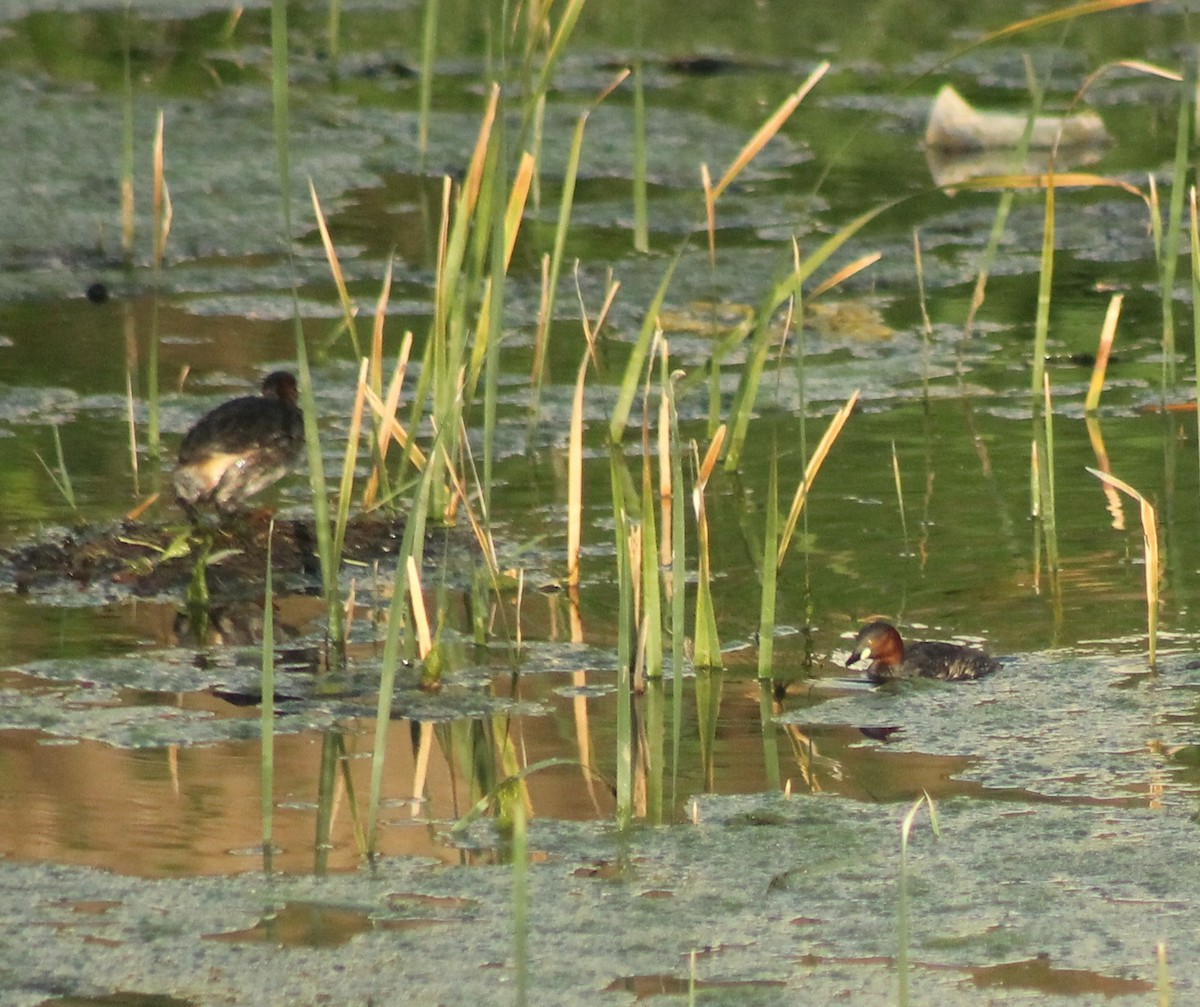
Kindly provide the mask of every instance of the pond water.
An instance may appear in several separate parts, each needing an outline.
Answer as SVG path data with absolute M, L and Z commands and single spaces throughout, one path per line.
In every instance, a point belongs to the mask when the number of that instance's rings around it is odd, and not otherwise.
M 402 667 L 393 706 L 376 863 L 361 853 L 388 608 L 402 523 L 358 524 L 339 585 L 354 606 L 344 664 L 329 661 L 318 581 L 285 541 L 312 523 L 312 493 L 299 473 L 264 494 L 285 539 L 275 567 L 278 697 L 272 874 L 263 871 L 260 775 L 261 563 L 212 568 L 213 603 L 202 617 L 185 603 L 191 561 L 159 554 L 186 527 L 167 487 L 178 440 L 202 412 L 295 361 L 295 310 L 307 336 L 326 473 L 339 473 L 358 372 L 306 190 L 318 192 L 365 334 L 390 258 L 394 272 L 382 341 L 387 371 L 411 329 L 418 361 L 432 323 L 442 176 L 464 177 L 504 34 L 474 3 L 441 2 L 427 149 L 419 143 L 421 4 L 342 3 L 338 56 L 330 55 L 325 5 L 291 5 L 290 105 L 297 242 L 287 255 L 273 142 L 269 10 L 197 3 L 22 3 L 0 11 L 0 118 L 18 152 L 0 180 L 0 729 L 0 1001 L 10 1003 L 386 1003 L 400 985 L 421 1003 L 611 1003 L 696 1001 L 713 1004 L 904 1001 L 995 1003 L 1190 1000 L 1200 983 L 1200 902 L 1195 897 L 1200 613 L 1200 474 L 1189 259 L 1180 258 L 1170 343 L 1148 207 L 1136 194 L 1100 184 L 1058 191 L 1047 363 L 1051 437 L 1030 394 L 1045 198 L 1040 190 L 1016 195 L 973 329 L 965 324 L 1000 193 L 946 190 L 921 138 L 934 93 L 950 81 L 978 106 L 1025 114 L 1031 73 L 1060 113 L 1085 81 L 1112 141 L 1061 156 L 1072 167 L 1170 197 L 1181 85 L 1120 59 L 1186 71 L 1189 23 L 1171 4 L 1136 5 L 966 49 L 967 43 L 1053 5 L 876 4 L 864 16 L 782 2 L 586 5 L 547 95 L 538 174 L 505 283 L 490 524 L 504 576 L 492 591 L 468 524 L 431 528 L 421 577 L 446 658 L 438 692 Z M 679 253 L 659 320 L 678 371 L 680 433 L 704 452 L 716 424 L 730 422 L 749 344 L 712 357 L 790 266 L 859 215 L 894 200 L 805 283 L 808 292 L 861 255 L 881 258 L 805 306 L 800 331 L 774 337 L 738 471 L 715 470 L 706 492 L 713 602 L 724 668 L 684 667 L 678 708 L 671 673 L 633 700 L 635 827 L 616 830 L 619 611 L 608 432 L 622 371 L 659 284 Z M 880 615 L 912 636 L 980 641 L 1005 663 L 981 683 L 876 689 L 842 667 L 858 625 Z M 649 251 L 634 250 L 634 90 L 627 80 L 589 114 L 541 391 L 531 387 L 543 257 L 551 251 L 575 120 L 641 50 L 646 109 Z M 757 678 L 761 545 L 772 464 L 785 508 L 829 419 L 856 389 L 861 398 L 818 475 L 781 575 L 772 679 Z M 568 427 L 584 347 L 579 302 L 594 321 L 611 275 L 619 284 L 584 402 L 581 583 L 567 592 Z M 715 258 L 708 253 L 700 165 L 718 178 L 770 112 L 825 58 L 831 69 L 717 203 Z M 1109 471 L 1142 492 L 1157 512 L 1162 561 L 1156 663 L 1150 666 L 1142 531 L 1137 503 L 1105 488 L 1087 468 Z M 548 759 L 522 781 L 530 823 L 528 877 L 514 867 L 509 832 L 489 815 L 451 828 L 506 777 Z M 152 268 L 151 148 L 161 110 L 172 218 L 162 270 Z M 1114 292 L 1125 298 L 1099 411 L 1083 408 L 1101 325 Z M 122 122 L 131 119 L 136 222 L 128 263 L 121 247 Z M 1030 513 L 1033 443 L 1053 471 L 1054 526 Z M 920 795 L 933 799 L 940 842 L 923 810 L 902 866 L 899 822 Z M 634 483 L 640 474 L 639 397 L 624 451 Z M 696 525 L 688 514 L 688 627 L 695 601 Z M 482 453 L 482 396 L 465 410 L 469 443 Z M 154 420 L 147 374 L 154 342 L 161 389 Z

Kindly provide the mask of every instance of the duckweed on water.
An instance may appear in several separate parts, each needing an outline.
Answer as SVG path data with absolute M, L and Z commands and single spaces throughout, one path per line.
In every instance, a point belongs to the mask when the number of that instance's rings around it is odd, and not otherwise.
M 895 947 L 893 916 L 901 807 L 888 810 L 819 797 L 781 800 L 743 797 L 703 799 L 697 825 L 642 831 L 622 840 L 602 825 L 532 822 L 529 927 L 531 984 L 545 1000 L 565 1004 L 613 1004 L 611 990 L 636 975 L 687 979 L 689 953 L 698 950 L 697 978 L 709 985 L 746 985 L 731 1002 L 784 1006 L 802 996 L 814 1002 L 888 1000 Z M 0 931 L 10 1002 L 31 1005 L 55 990 L 149 989 L 201 1002 L 262 1003 L 275 999 L 385 1002 L 400 987 L 422 1002 L 491 1002 L 509 974 L 508 867 L 494 866 L 454 872 L 408 857 L 380 862 L 374 871 L 324 878 L 235 878 L 137 882 L 94 870 L 10 864 L 0 877 L 6 905 L 24 905 L 20 925 Z M 1145 991 L 1155 975 L 1154 941 L 1167 940 L 1180 990 L 1196 989 L 1200 912 L 1177 896 L 1200 885 L 1193 824 L 1155 812 L 1042 806 L 1004 815 L 977 801 L 952 801 L 940 806 L 941 842 L 918 829 L 910 845 L 911 989 L 915 1002 L 976 1005 L 985 984 L 991 1003 L 1050 1003 L 1076 1004 L 1080 995 Z M 211 938 L 253 931 L 286 905 L 350 910 L 377 922 L 333 951 L 302 940 L 236 944 Z M 1007 977 L 974 968 L 979 960 L 1041 963 Z M 453 972 L 441 965 L 445 946 L 457 948 Z M 386 924 L 417 918 L 431 925 L 395 929 Z M 36 925 L 44 940 L 28 943 L 21 934 Z M 616 874 L 593 869 L 607 861 L 624 865 Z M 86 904 L 105 906 L 101 913 L 80 912 Z M 747 824 L 765 812 L 768 824 Z

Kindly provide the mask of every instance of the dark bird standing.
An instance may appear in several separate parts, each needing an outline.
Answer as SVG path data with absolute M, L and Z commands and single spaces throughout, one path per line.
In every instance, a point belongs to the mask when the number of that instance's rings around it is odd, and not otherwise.
M 295 464 L 305 444 L 303 414 L 296 404 L 299 390 L 294 375 L 280 370 L 267 375 L 261 385 L 261 395 L 235 398 L 206 413 L 186 434 L 181 445 L 173 478 L 178 503 L 194 521 L 199 507 L 212 506 L 220 515 L 235 512 L 244 500 L 278 480 Z
M 920 677 L 954 680 L 978 679 L 999 670 L 1000 663 L 978 649 L 946 642 L 934 641 L 914 642 L 906 646 L 897 630 L 888 622 L 874 621 L 863 626 L 856 637 L 853 649 L 846 662 L 847 668 L 861 660 L 870 659 L 865 675 L 874 682 Z

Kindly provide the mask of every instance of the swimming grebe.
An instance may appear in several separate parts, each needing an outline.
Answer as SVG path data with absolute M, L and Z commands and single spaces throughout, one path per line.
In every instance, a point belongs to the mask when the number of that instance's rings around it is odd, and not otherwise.
M 846 662 L 847 668 L 863 658 L 871 661 L 866 670 L 867 677 L 876 682 L 915 677 L 925 677 L 949 680 L 977 679 L 997 671 L 1001 666 L 997 661 L 978 649 L 946 642 L 932 641 L 914 642 L 906 646 L 897 630 L 888 622 L 874 621 L 865 625 L 857 635 L 852 652 Z

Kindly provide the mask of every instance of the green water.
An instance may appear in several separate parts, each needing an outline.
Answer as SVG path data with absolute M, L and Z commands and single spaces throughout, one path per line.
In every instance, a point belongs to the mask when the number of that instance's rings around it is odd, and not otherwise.
M 351 803 L 363 805 L 389 569 L 347 568 L 359 605 L 345 678 L 318 676 L 321 606 L 287 586 L 277 628 L 287 708 L 279 720 L 278 859 L 287 891 L 258 890 L 258 736 L 256 613 L 221 613 L 204 647 L 189 635 L 180 594 L 137 597 L 125 584 L 74 577 L 23 594 L 8 566 L 0 578 L 0 837 L 2 898 L 20 920 L 56 928 L 44 953 L 18 931 L 4 932 L 0 987 L 17 1004 L 157 993 L 195 1003 L 389 999 L 402 975 L 419 1002 L 477 1002 L 511 981 L 506 846 L 489 819 L 453 836 L 447 830 L 505 770 L 496 739 L 510 736 L 517 763 L 571 759 L 530 779 L 532 1002 L 624 1003 L 651 989 L 687 990 L 688 952 L 701 949 L 701 1003 L 885 1002 L 895 989 L 898 820 L 922 790 L 946 804 L 941 845 L 915 845 L 910 936 L 914 1000 L 1015 1002 L 1154 994 L 1156 941 L 1166 941 L 1180 1004 L 1196 982 L 1200 905 L 1141 849 L 1157 843 L 1163 863 L 1195 861 L 1195 651 L 1200 540 L 1196 414 L 1161 408 L 1194 399 L 1191 291 L 1177 281 L 1173 354 L 1164 358 L 1161 292 L 1144 202 L 1114 187 L 1061 190 L 1047 366 L 1053 392 L 1054 538 L 1030 512 L 1031 443 L 1047 448 L 1029 394 L 1043 195 L 1018 193 L 973 333 L 963 326 L 999 194 L 937 191 L 920 141 L 932 95 L 946 81 L 983 107 L 1027 109 L 1026 60 L 1060 112 L 1093 71 L 1122 58 L 1180 70 L 1190 22 L 1161 2 L 1045 28 L 964 53 L 957 48 L 1039 11 L 1022 4 L 845 7 L 782 3 L 590 4 L 584 11 L 547 101 L 539 175 L 508 273 L 491 522 L 503 569 L 523 574 L 479 610 L 460 559 L 426 565 L 428 600 L 442 602 L 447 666 L 440 695 L 401 675 L 379 873 L 360 868 Z M 268 11 L 145 3 L 134 10 L 0 11 L 0 112 L 13 148 L 0 186 L 0 548 L 108 527 L 166 485 L 177 441 L 200 413 L 294 360 L 291 282 L 296 281 L 329 472 L 339 465 L 358 364 L 345 336 L 325 346 L 341 315 L 304 190 L 296 186 L 296 259 L 285 255 L 272 132 Z M 896 199 L 805 286 L 872 252 L 881 259 L 820 299 L 802 331 L 771 350 L 739 472 L 717 471 L 707 491 L 716 615 L 727 671 L 688 679 L 666 828 L 614 835 L 617 604 L 607 430 L 621 369 L 665 269 L 686 238 L 661 321 L 684 386 L 681 431 L 705 450 L 715 418 L 727 422 L 747 350 L 729 353 L 715 382 L 706 373 L 719 338 L 789 269 L 793 237 L 805 255 L 860 213 Z M 323 4 L 291 11 L 292 173 L 318 190 L 365 332 L 389 254 L 396 270 L 384 340 L 386 369 L 409 328 L 420 346 L 430 327 L 441 175 L 461 178 L 478 128 L 485 83 L 512 52 L 478 4 L 442 2 L 428 151 L 416 142 L 421 5 L 344 4 L 337 66 L 329 57 Z M 633 250 L 633 95 L 628 81 L 590 115 L 536 425 L 528 414 L 542 256 L 551 249 L 568 143 L 577 116 L 640 50 L 645 53 L 649 254 Z M 857 624 L 879 614 L 920 635 L 974 639 L 1010 659 L 999 678 L 976 685 L 872 693 L 841 667 Z M 1168 195 L 1180 87 L 1132 68 L 1109 68 L 1087 93 L 1114 139 L 1085 169 Z M 777 459 L 784 508 L 829 417 L 857 389 L 861 400 L 820 474 L 781 576 L 773 696 L 755 681 L 760 552 L 770 463 Z M 172 956 L 210 936 L 270 929 L 273 909 L 327 900 L 354 922 L 345 974 L 323 980 L 325 948 L 269 938 L 249 951 L 206 940 L 186 968 L 105 954 L 102 940 L 151 933 Z M 582 570 L 577 624 L 565 596 L 568 423 L 583 342 L 574 277 L 589 316 L 600 310 L 609 271 L 620 283 L 586 399 Z M 718 177 L 761 122 L 825 58 L 831 70 L 718 203 L 716 260 L 707 257 L 700 165 Z M 1163 559 L 1158 675 L 1148 670 L 1141 526 L 1132 500 L 1109 497 L 1087 467 L 1107 468 L 1143 493 L 1157 510 Z M 174 218 L 161 277 L 150 271 L 150 148 L 160 109 Z M 128 264 L 119 242 L 123 83 L 128 53 L 138 226 Z M 1089 430 L 1082 407 L 1100 327 L 1112 292 L 1126 297 L 1100 410 Z M 320 768 L 335 750 L 346 768 L 329 845 L 314 850 Z M 146 356 L 157 331 L 164 455 L 147 450 Z M 310 509 L 306 481 L 295 475 L 268 498 L 287 517 Z M 411 805 L 422 724 L 435 724 L 423 803 Z M 37 458 L 56 468 L 55 425 L 76 499 L 72 509 Z M 140 518 L 143 528 L 181 522 L 166 495 Z M 138 467 L 132 470 L 125 377 L 135 388 Z M 455 900 L 407 915 L 396 898 Z M 632 428 L 624 457 L 638 482 L 641 454 Z M 634 709 L 653 733 L 654 691 Z M 474 613 L 490 631 L 486 647 L 472 643 Z M 478 453 L 482 403 L 466 417 Z M 596 933 L 645 936 L 597 948 Z

